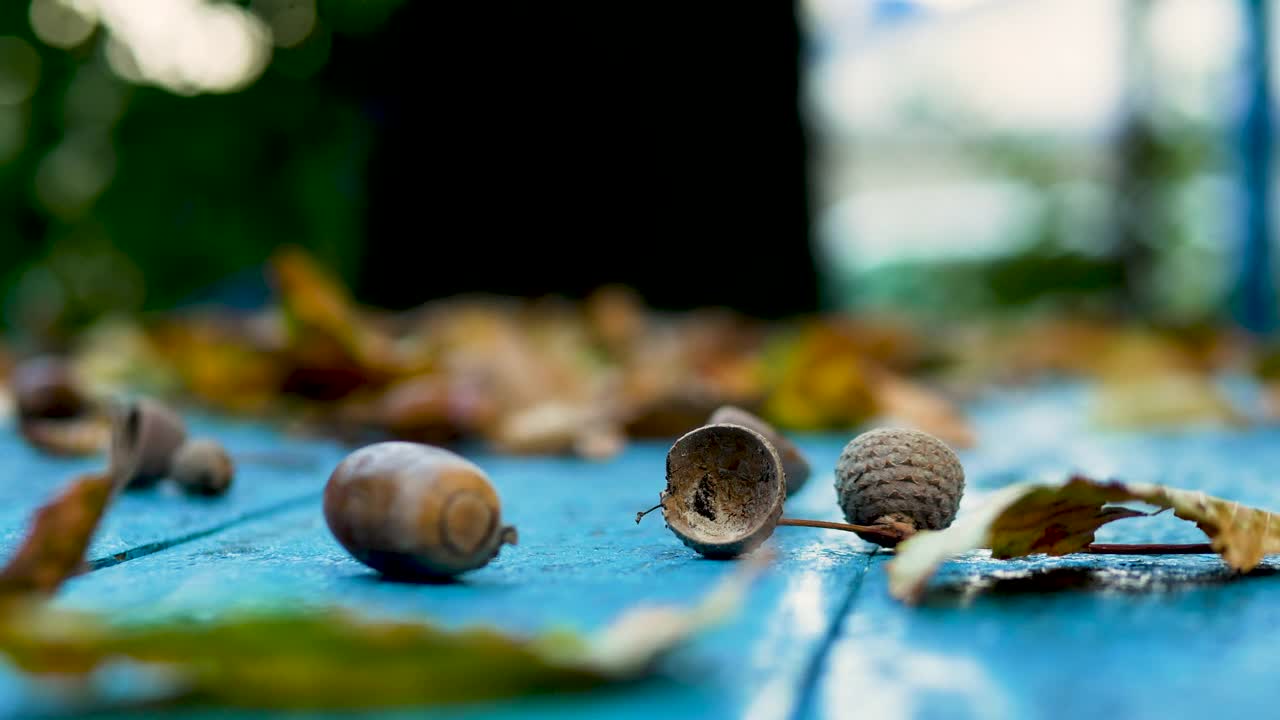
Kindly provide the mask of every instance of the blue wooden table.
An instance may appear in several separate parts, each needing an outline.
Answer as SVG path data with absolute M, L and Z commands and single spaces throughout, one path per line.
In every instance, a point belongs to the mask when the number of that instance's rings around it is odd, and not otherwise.
M 772 540 L 779 557 L 734 619 L 677 652 L 654 679 L 599 692 L 438 709 L 431 716 L 457 718 L 563 717 L 602 718 L 945 718 L 1222 717 L 1280 715 L 1280 579 L 1271 560 L 1250 576 L 1232 579 L 1215 556 L 1086 557 L 996 562 L 979 553 L 945 565 L 922 606 L 907 607 L 888 597 L 884 564 L 891 555 L 842 532 L 781 527 Z M 690 602 L 734 568 L 732 563 L 703 560 L 682 546 L 655 516 L 637 527 L 633 513 L 652 504 L 663 485 L 664 443 L 640 443 L 609 463 L 472 455 L 496 483 L 522 542 L 456 585 L 430 586 L 387 582 L 352 559 L 330 538 L 320 511 L 320 493 L 329 472 L 346 451 L 334 445 L 285 437 L 270 429 L 210 418 L 194 418 L 197 432 L 218 437 L 234 452 L 286 451 L 304 462 L 286 467 L 244 464 L 229 496 L 205 501 L 161 489 L 125 494 L 110 511 L 90 553 L 95 570 L 71 581 L 55 599 L 60 606 L 106 612 L 122 623 L 177 617 L 207 618 L 230 609 L 345 606 L 378 616 L 430 619 L 450 626 L 485 624 L 527 633 L 556 626 L 593 630 L 639 602 Z M 1194 488 L 1274 509 L 1280 508 L 1280 428 L 1190 429 L 1163 433 L 1103 434 L 1089 425 L 1086 387 L 995 393 L 972 408 L 980 434 L 976 449 L 960 453 L 970 481 L 961 512 L 994 489 L 1019 480 L 1062 477 L 1073 471 Z M 0 487 L 0 538 L 9 550 L 17 543 L 29 513 L 67 479 L 95 463 L 44 458 L 7 433 L 0 437 L 7 477 Z M 846 436 L 799 437 L 817 472 L 806 489 L 787 503 L 791 516 L 839 520 L 830 473 Z M 1115 524 L 1101 532 L 1103 542 L 1200 541 L 1195 527 L 1166 515 Z M 0 673 L 0 713 L 22 715 L 41 704 L 41 694 L 10 669 Z M 137 678 L 105 678 L 125 690 Z M 408 710 L 378 717 L 421 716 Z

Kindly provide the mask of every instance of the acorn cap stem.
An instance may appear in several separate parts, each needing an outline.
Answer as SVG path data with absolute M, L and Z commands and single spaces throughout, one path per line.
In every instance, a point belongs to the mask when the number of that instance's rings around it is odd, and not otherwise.
M 504 526 L 500 532 L 499 540 L 500 544 L 510 545 L 514 546 L 518 545 L 518 534 L 517 529 L 513 526 Z
M 906 524 L 893 522 L 889 523 L 866 525 L 784 517 L 778 520 L 778 526 L 806 527 L 837 530 L 855 533 L 867 541 L 888 547 L 893 547 L 915 534 L 915 529 Z
M 662 503 L 660 503 L 650 508 L 636 513 L 635 520 L 636 524 L 639 524 L 645 516 L 661 508 L 662 508 Z

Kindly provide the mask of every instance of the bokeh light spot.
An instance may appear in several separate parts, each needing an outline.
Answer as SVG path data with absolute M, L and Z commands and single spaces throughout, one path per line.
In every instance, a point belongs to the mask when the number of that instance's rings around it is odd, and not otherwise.
M 265 20 L 270 28 L 275 46 L 291 48 L 303 42 L 312 32 L 316 25 L 316 9 L 314 0 L 254 0 L 250 8 Z
M 190 95 L 206 92 L 231 92 L 244 88 L 259 77 L 269 62 L 271 53 L 271 31 L 257 15 L 234 4 L 210 2 L 206 0 L 85 0 L 110 34 L 105 50 L 108 64 L 121 77 L 134 83 L 155 85 L 180 94 Z
M 40 58 L 34 48 L 24 40 L 13 36 L 0 37 L 0 106 L 21 104 L 26 101 L 34 91 L 39 82 L 40 68 Z
M 80 9 L 63 0 L 33 0 L 29 9 L 29 19 L 33 32 L 44 43 L 51 46 L 66 49 L 77 47 L 89 38 L 96 26 L 96 18 L 86 3 L 79 3 Z
M 39 164 L 35 177 L 35 193 L 40 202 L 51 214 L 64 219 L 73 219 L 81 215 L 107 186 L 115 173 L 115 155 L 107 136 L 96 132 L 78 132 L 70 135 L 50 151 Z
M 23 106 L 0 106 L 0 166 L 14 160 L 20 153 L 25 143 L 28 120 L 28 110 Z

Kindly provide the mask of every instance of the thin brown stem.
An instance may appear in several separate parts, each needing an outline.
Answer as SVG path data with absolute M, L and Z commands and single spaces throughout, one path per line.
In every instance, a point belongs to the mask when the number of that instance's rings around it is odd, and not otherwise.
M 864 540 L 886 547 L 893 547 L 914 534 L 914 530 L 908 526 L 900 524 L 886 525 L 861 525 L 836 522 L 791 518 L 784 517 L 777 522 L 779 526 L 807 527 L 837 530 L 856 533 Z
M 788 518 L 784 517 L 779 520 L 777 525 L 782 526 L 807 527 L 838 530 L 855 533 L 876 531 L 878 528 L 874 526 L 870 526 L 836 522 L 793 518 Z
M 783 518 L 778 521 L 778 526 L 806 527 L 837 530 L 855 533 L 869 541 L 888 546 L 895 545 L 910 536 L 911 532 L 908 528 L 882 525 L 861 525 L 837 522 L 792 518 Z M 1105 555 L 1149 555 L 1172 554 L 1211 554 L 1216 552 L 1209 543 L 1191 544 L 1122 544 L 1092 543 L 1079 552 L 1083 553 Z
M 1191 544 L 1114 544 L 1094 543 L 1087 546 L 1081 552 L 1093 554 L 1128 555 L 1188 554 L 1211 554 L 1216 552 L 1209 543 Z
M 637 512 L 635 520 L 636 524 L 639 524 L 644 517 L 648 514 L 662 507 L 661 503 L 653 507 L 643 511 Z

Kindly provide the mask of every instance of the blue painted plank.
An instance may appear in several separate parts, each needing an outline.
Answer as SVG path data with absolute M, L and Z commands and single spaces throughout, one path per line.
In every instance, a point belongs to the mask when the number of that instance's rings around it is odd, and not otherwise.
M 732 563 L 703 560 L 675 540 L 656 515 L 637 527 L 634 512 L 653 504 L 664 484 L 665 444 L 638 444 L 611 462 L 595 464 L 555 459 L 478 457 L 502 495 L 505 515 L 520 529 L 520 544 L 455 585 L 431 586 L 387 582 L 349 557 L 327 533 L 318 501 L 276 516 L 242 524 L 211 537 L 73 579 L 56 601 L 64 607 L 104 611 L 125 623 L 169 617 L 206 617 L 236 609 L 339 605 L 375 615 L 430 619 L 449 626 L 487 624 L 526 634 L 560 626 L 592 631 L 639 603 L 691 603 L 734 568 Z M 609 694 L 455 709 L 448 714 L 458 717 L 543 714 L 547 717 L 631 717 L 660 712 L 711 718 L 783 718 L 793 711 L 816 647 L 833 624 L 837 611 L 867 566 L 868 545 L 841 533 L 782 527 L 777 535 L 778 563 L 754 588 L 739 616 L 728 625 L 700 639 L 673 660 L 669 677 Z M 818 473 L 804 492 L 790 501 L 796 514 L 837 520 L 831 475 Z M 817 468 L 832 467 L 843 443 L 835 439 L 815 439 L 807 444 Z
M 783 527 L 775 537 L 781 557 L 737 619 L 673 657 L 667 677 L 597 694 L 470 706 L 432 713 L 457 718 L 686 716 L 739 718 L 876 716 L 965 718 L 1125 716 L 1267 713 L 1280 697 L 1269 677 L 1271 650 L 1279 641 L 1280 584 L 1273 561 L 1258 576 L 1226 583 L 1222 564 L 1212 557 L 1037 559 L 998 563 L 979 553 L 945 566 L 924 606 L 909 609 L 888 597 L 883 565 L 889 556 L 840 533 Z M 655 517 L 638 527 L 630 521 L 635 510 L 651 505 L 663 483 L 663 445 L 641 444 L 610 463 L 588 464 L 569 460 L 477 457 L 500 489 L 508 516 L 521 529 L 521 544 L 457 585 L 419 586 L 384 582 L 350 558 L 327 536 L 317 500 L 266 518 L 239 523 L 218 534 L 77 578 L 57 599 L 63 606 L 107 611 L 125 622 L 177 616 L 207 617 L 234 608 L 338 604 L 381 615 L 430 618 L 453 626 L 480 622 L 528 633 L 556 624 L 592 630 L 638 602 L 687 601 L 715 583 L 732 565 L 699 559 L 671 537 Z M 1078 472 L 1194 488 L 1280 509 L 1280 431 L 1269 428 L 1102 434 L 1088 424 L 1089 393 L 1078 385 L 995 393 L 974 409 L 981 443 L 962 454 L 969 479 L 966 510 L 1006 483 Z M 802 494 L 788 503 L 790 515 L 837 519 L 830 471 L 844 437 L 802 438 L 818 472 Z M 1101 533 L 1107 541 L 1199 541 L 1199 530 L 1167 515 L 1115 524 Z M 163 497 L 115 508 L 111 522 L 148 524 L 147 514 L 165 507 Z M 0 701 L 20 696 L 21 687 L 0 677 Z M 321 484 L 329 466 L 312 477 L 280 482 Z
M 844 619 L 803 717 L 838 717 L 855 707 L 868 716 L 935 718 L 1019 718 L 1272 716 L 1280 698 L 1273 665 L 1280 634 L 1280 564 L 1271 559 L 1250 577 L 1234 579 L 1214 556 L 1112 557 L 1076 556 L 997 561 L 980 551 L 944 565 L 922 607 L 906 607 L 887 595 L 886 554 L 875 557 L 856 602 Z M 971 484 L 964 505 L 972 508 L 988 492 L 1013 480 L 1081 471 L 1095 476 L 1162 482 L 1280 510 L 1280 429 L 1264 427 L 1240 430 L 1202 428 L 1190 431 L 1102 434 L 1089 428 L 1086 391 L 1068 386 L 1050 392 L 1000 394 L 975 409 L 982 443 L 976 451 L 963 453 Z M 1203 535 L 1191 524 L 1167 514 L 1115 523 L 1098 534 L 1106 542 L 1203 542 Z
M 88 555 L 98 563 L 109 563 L 190 537 L 201 535 L 261 514 L 286 508 L 319 495 L 328 474 L 345 453 L 333 443 L 292 437 L 268 427 L 199 415 L 187 419 L 192 435 L 219 439 L 233 455 L 272 453 L 287 455 L 288 464 L 239 461 L 235 483 L 226 495 L 214 498 L 185 496 L 170 484 L 123 493 L 103 522 Z M 99 458 L 66 459 L 47 456 L 28 446 L 12 429 L 0 433 L 0 453 L 5 459 L 3 465 L 4 478 L 0 485 L 0 547 L 11 548 L 22 538 L 32 512 L 77 475 L 99 469 L 105 461 Z

